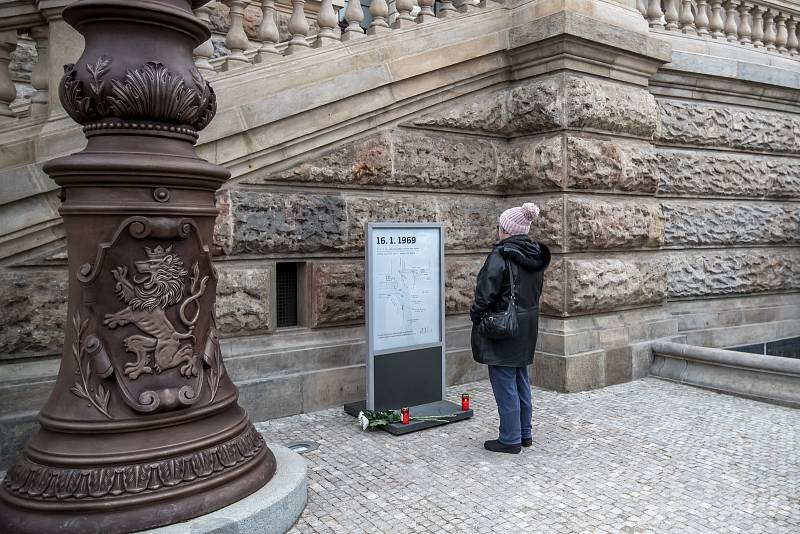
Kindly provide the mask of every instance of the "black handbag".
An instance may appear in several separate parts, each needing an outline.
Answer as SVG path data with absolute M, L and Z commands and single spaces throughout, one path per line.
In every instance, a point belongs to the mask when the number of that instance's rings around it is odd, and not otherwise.
M 483 336 L 490 339 L 504 339 L 511 338 L 516 336 L 519 328 L 518 323 L 513 271 L 510 263 L 506 260 L 506 264 L 510 279 L 511 293 L 507 308 L 504 312 L 490 312 L 483 315 L 479 324 L 478 329 L 479 333 Z

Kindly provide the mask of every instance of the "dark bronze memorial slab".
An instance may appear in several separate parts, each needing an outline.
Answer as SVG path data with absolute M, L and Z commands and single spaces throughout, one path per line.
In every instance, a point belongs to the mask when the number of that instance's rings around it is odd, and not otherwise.
M 416 431 L 422 430 L 445 424 L 463 420 L 470 418 L 473 414 L 473 410 L 462 411 L 460 405 L 444 400 L 409 407 L 410 417 L 442 417 L 443 421 L 433 421 L 429 420 L 417 421 L 412 421 L 408 424 L 394 423 L 382 428 L 393 435 L 401 435 Z M 366 400 L 353 403 L 345 404 L 344 407 L 345 412 L 355 417 L 366 407 Z
M 442 399 L 442 379 L 441 346 L 426 348 L 374 356 L 373 363 L 374 367 L 375 395 L 374 405 L 376 410 L 383 410 L 420 405 L 438 401 Z

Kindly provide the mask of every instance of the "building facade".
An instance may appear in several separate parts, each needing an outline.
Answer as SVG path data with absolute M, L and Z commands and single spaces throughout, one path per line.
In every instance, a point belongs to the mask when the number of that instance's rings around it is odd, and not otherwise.
M 491 2 L 372 1 L 368 16 L 355 4 L 234 0 L 205 6 L 195 14 L 209 24 L 215 36 L 195 51 L 197 70 L 211 80 L 217 96 L 217 116 L 199 139 L 200 156 L 228 168 L 234 177 L 219 194 L 214 253 L 219 274 L 217 317 L 227 366 L 253 419 L 262 420 L 338 405 L 364 397 L 364 224 L 370 221 L 441 221 L 446 231 L 447 382 L 460 383 L 486 376 L 470 356 L 468 314 L 476 274 L 495 236 L 497 215 L 506 207 L 533 200 L 543 208 L 531 235 L 549 245 L 555 256 L 547 276 L 533 376 L 538 385 L 569 393 L 629 381 L 648 375 L 653 340 L 670 340 L 711 347 L 734 347 L 800 336 L 800 106 L 799 3 L 786 1 L 598 0 Z M 84 138 L 58 102 L 57 88 L 64 64 L 76 60 L 84 43 L 59 17 L 64 2 L 20 1 L 0 8 L 0 289 L 3 299 L 0 340 L 0 466 L 9 463 L 29 435 L 57 374 L 66 317 L 67 275 L 57 187 L 41 170 L 44 161 L 82 149 Z

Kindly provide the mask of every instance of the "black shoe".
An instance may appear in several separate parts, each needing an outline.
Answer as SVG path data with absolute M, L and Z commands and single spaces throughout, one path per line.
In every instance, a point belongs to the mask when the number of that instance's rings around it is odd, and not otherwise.
M 521 452 L 521 447 L 519 444 L 515 445 L 506 445 L 502 443 L 497 440 L 489 440 L 484 443 L 484 447 L 488 450 L 492 452 L 499 452 L 504 453 L 517 454 Z
M 532 438 L 522 438 L 521 445 L 523 447 L 528 447 L 532 446 L 533 440 L 532 442 Z

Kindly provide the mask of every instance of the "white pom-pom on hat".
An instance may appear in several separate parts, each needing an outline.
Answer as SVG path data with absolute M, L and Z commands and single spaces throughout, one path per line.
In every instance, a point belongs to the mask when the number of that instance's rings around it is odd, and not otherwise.
M 532 221 L 534 219 L 540 214 L 540 210 L 538 206 L 531 202 L 523 203 L 522 208 L 524 214 L 527 219 Z

